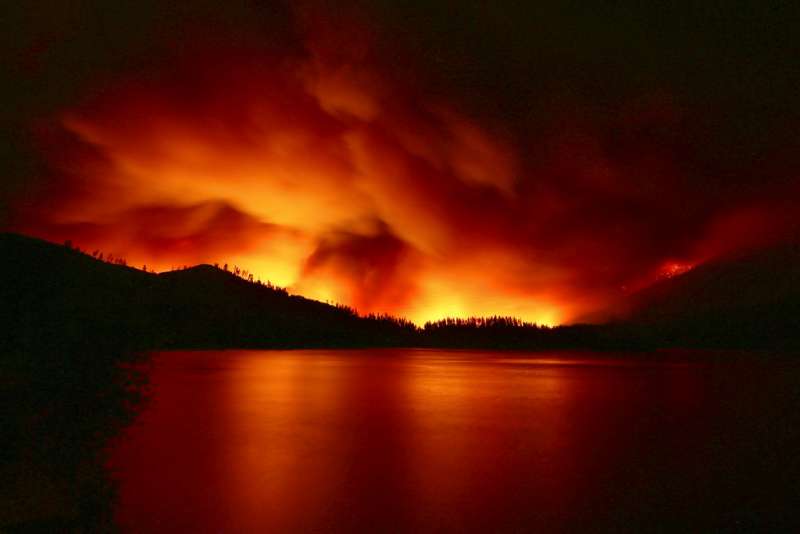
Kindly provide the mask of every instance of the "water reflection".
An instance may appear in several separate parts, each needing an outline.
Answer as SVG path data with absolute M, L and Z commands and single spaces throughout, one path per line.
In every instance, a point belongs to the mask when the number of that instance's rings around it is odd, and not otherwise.
M 776 507 L 765 512 L 753 489 L 719 485 L 733 459 L 743 463 L 736 473 L 756 483 L 769 474 L 752 467 L 750 424 L 740 418 L 740 407 L 754 400 L 736 382 L 752 372 L 734 376 L 706 363 L 683 361 L 635 361 L 552 355 L 545 357 L 448 351 L 381 350 L 377 351 L 236 351 L 155 354 L 150 407 L 115 450 L 113 463 L 121 482 L 118 520 L 130 532 L 474 531 L 571 530 L 612 526 L 623 529 L 677 525 L 714 526 L 742 525 L 741 496 L 750 495 L 751 510 L 782 519 L 784 488 L 763 494 Z M 758 436 L 769 450 L 796 434 L 774 432 Z M 761 415 L 767 418 L 786 397 L 759 399 Z M 784 382 L 771 381 L 772 393 L 788 391 Z

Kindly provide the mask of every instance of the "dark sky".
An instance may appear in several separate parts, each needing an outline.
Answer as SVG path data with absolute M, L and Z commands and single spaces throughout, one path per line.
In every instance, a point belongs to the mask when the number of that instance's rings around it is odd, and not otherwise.
M 790 2 L 605 3 L 459 2 L 304 2 L 190 2 L 178 7 L 166 2 L 73 2 L 19 2 L 3 20 L 2 160 L 6 167 L 0 195 L 1 227 L 58 241 L 68 239 L 166 269 L 176 264 L 235 259 L 260 275 L 316 297 L 344 301 L 366 311 L 390 311 L 420 319 L 449 314 L 512 314 L 547 322 L 572 320 L 607 306 L 627 291 L 715 257 L 782 239 L 796 230 L 795 205 L 800 195 L 799 9 Z

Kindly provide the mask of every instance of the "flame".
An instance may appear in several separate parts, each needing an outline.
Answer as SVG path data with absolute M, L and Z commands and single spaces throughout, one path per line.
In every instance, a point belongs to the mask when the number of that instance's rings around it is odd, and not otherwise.
M 667 263 L 661 268 L 659 273 L 660 277 L 665 278 L 671 278 L 685 273 L 692 269 L 694 265 L 671 261 Z

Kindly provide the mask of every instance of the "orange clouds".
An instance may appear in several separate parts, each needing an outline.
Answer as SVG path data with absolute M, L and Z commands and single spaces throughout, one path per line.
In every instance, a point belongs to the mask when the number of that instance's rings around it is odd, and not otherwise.
M 392 102 L 369 81 L 378 75 L 363 65 L 331 70 L 318 66 L 319 58 L 295 63 L 251 58 L 220 65 L 190 65 L 191 79 L 207 85 L 187 86 L 185 79 L 162 72 L 157 83 L 130 81 L 101 96 L 62 114 L 61 127 L 90 150 L 68 155 L 59 164 L 63 172 L 79 176 L 90 187 L 83 195 L 60 198 L 47 216 L 50 231 L 75 234 L 74 241 L 128 256 L 129 262 L 164 269 L 179 264 L 214 261 L 243 264 L 258 275 L 312 297 L 346 302 L 365 312 L 389 312 L 411 316 L 418 321 L 439 317 L 441 313 L 513 313 L 537 320 L 543 307 L 532 294 L 508 292 L 487 309 L 471 293 L 482 289 L 466 283 L 481 270 L 486 247 L 497 247 L 504 237 L 479 235 L 484 202 L 503 203 L 513 194 L 514 154 L 471 120 L 440 104 L 430 105 L 394 88 Z M 459 301 L 451 309 L 439 303 Z M 554 317 L 551 304 L 546 305 L 548 317 Z
M 509 315 L 550 324 L 574 320 L 602 308 L 622 294 L 621 287 L 646 278 L 670 261 L 689 264 L 709 258 L 723 240 L 742 241 L 725 228 L 739 224 L 684 198 L 691 193 L 693 169 L 682 145 L 640 135 L 655 123 L 677 129 L 683 116 L 670 101 L 669 113 L 642 104 L 621 115 L 610 143 L 605 129 L 579 121 L 565 121 L 534 139 L 502 132 L 424 90 L 424 80 L 405 80 L 371 49 L 370 34 L 346 23 L 341 29 L 304 14 L 302 53 L 284 54 L 231 46 L 231 50 L 199 46 L 120 80 L 65 109 L 41 141 L 53 173 L 36 202 L 19 211 L 17 228 L 55 240 L 71 239 L 84 248 L 99 249 L 160 270 L 202 262 L 236 263 L 263 278 L 310 297 L 350 304 L 362 312 L 390 312 L 419 322 L 449 315 Z

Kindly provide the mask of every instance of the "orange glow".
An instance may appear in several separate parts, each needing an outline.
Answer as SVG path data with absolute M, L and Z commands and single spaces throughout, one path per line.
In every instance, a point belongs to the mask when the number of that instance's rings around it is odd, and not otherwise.
M 69 239 L 85 250 L 125 257 L 129 265 L 162 271 L 199 262 L 235 265 L 298 294 L 352 306 L 362 313 L 383 312 L 404 316 L 418 323 L 450 316 L 510 316 L 549 325 L 579 320 L 605 308 L 622 294 L 620 287 L 637 289 L 747 243 L 758 243 L 769 230 L 774 212 L 759 206 L 735 206 L 674 223 L 665 216 L 688 202 L 680 184 L 681 169 L 662 148 L 635 145 L 612 156 L 586 127 L 566 120 L 550 138 L 522 139 L 424 88 L 423 80 L 409 80 L 370 49 L 370 33 L 357 25 L 334 24 L 306 13 L 301 16 L 302 52 L 290 54 L 198 45 L 182 55 L 166 57 L 148 71 L 111 81 L 38 127 L 40 148 L 49 163 L 47 187 L 18 205 L 13 229 L 60 242 Z M 660 120 L 645 109 L 642 116 Z
M 363 312 L 386 312 L 406 316 L 419 323 L 448 316 L 509 315 L 548 324 L 566 319 L 557 289 L 549 286 L 546 278 L 526 280 L 530 265 L 516 257 L 517 243 L 505 233 L 513 221 L 501 221 L 500 225 L 475 209 L 486 202 L 499 206 L 513 201 L 516 157 L 503 140 L 442 103 L 420 106 L 412 97 L 372 82 L 378 75 L 366 66 L 348 68 L 348 73 L 322 65 L 318 59 L 281 68 L 258 68 L 245 61 L 222 67 L 226 84 L 197 88 L 203 101 L 197 110 L 167 96 L 175 87 L 144 87 L 129 82 L 106 95 L 63 114 L 59 126 L 82 146 L 59 162 L 61 169 L 92 183 L 87 195 L 59 199 L 47 216 L 49 226 L 36 232 L 57 240 L 65 234 L 83 248 L 126 257 L 129 264 L 161 271 L 202 262 L 235 265 L 292 291 L 316 299 L 348 304 Z M 533 269 L 558 275 L 560 269 L 544 260 Z
M 660 275 L 663 278 L 671 278 L 682 274 L 687 272 L 693 268 L 692 265 L 679 262 L 669 262 L 661 268 Z

